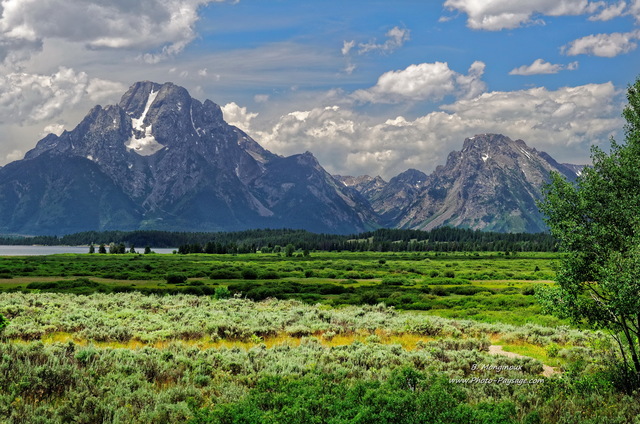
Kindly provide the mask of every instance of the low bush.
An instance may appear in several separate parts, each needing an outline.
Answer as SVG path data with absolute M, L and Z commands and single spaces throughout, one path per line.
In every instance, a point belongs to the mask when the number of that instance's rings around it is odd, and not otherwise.
M 187 277 L 185 275 L 181 274 L 175 274 L 171 273 L 173 274 L 167 274 L 166 279 L 166 283 L 169 284 L 183 284 L 187 281 Z
M 216 287 L 213 295 L 214 299 L 226 299 L 231 297 L 232 295 L 231 291 L 226 287 Z
M 48 292 L 64 293 L 83 294 L 89 294 L 99 292 L 111 292 L 112 290 L 109 286 L 84 278 L 80 278 L 73 280 L 64 280 L 52 282 L 32 282 L 25 287 L 30 290 L 38 290 Z
M 474 286 L 471 285 L 467 286 L 462 286 L 446 287 L 445 290 L 450 294 L 462 295 L 469 296 L 482 292 L 492 292 L 488 289 L 483 287 Z
M 280 278 L 280 274 L 277 272 L 272 270 L 268 270 L 258 274 L 258 278 L 260 279 L 271 280 L 275 280 Z
M 427 376 L 410 368 L 403 368 L 394 371 L 387 381 L 355 381 L 344 383 L 340 377 L 331 375 L 308 375 L 301 378 L 273 376 L 263 377 L 244 399 L 234 403 L 222 403 L 211 409 L 196 409 L 189 424 L 230 423 L 260 424 L 267 422 L 298 424 L 334 422 L 347 423 L 351 422 L 385 424 L 442 423 L 458 424 L 481 423 L 505 424 L 514 422 L 516 409 L 513 403 L 505 402 L 492 404 L 484 403 L 473 406 L 467 403 L 468 397 L 464 391 L 440 376 Z
M 433 285 L 470 285 L 471 281 L 467 279 L 457 278 L 432 278 L 428 279 L 421 280 L 422 284 Z
M 227 270 L 223 269 L 221 270 L 217 270 L 212 272 L 209 276 L 210 279 L 216 279 L 214 280 L 225 279 L 240 279 L 243 277 L 242 276 L 239 272 L 235 271 Z
M 381 280 L 381 284 L 391 286 L 400 286 L 410 281 L 405 278 L 397 276 L 386 276 Z
M 242 278 L 246 280 L 254 280 L 258 278 L 258 274 L 255 270 L 250 268 L 246 268 L 241 271 Z

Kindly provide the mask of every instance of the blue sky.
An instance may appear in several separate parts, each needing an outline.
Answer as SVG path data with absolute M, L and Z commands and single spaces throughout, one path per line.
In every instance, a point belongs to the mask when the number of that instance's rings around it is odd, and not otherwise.
M 591 144 L 606 146 L 610 135 L 620 140 L 625 89 L 640 73 L 637 45 L 640 35 L 640 0 L 600 1 L 574 0 L 530 0 L 526 2 L 499 0 L 360 1 L 224 0 L 0 0 L 0 165 L 21 158 L 45 133 L 72 129 L 94 104 L 115 104 L 128 86 L 138 80 L 171 81 L 186 87 L 194 97 L 219 103 L 228 121 L 242 128 L 266 148 L 283 155 L 312 151 L 329 172 L 356 175 L 365 173 L 389 178 L 411 167 L 430 172 L 445 161 L 449 151 L 461 149 L 464 138 L 483 132 L 499 132 L 547 152 L 562 162 L 587 163 Z

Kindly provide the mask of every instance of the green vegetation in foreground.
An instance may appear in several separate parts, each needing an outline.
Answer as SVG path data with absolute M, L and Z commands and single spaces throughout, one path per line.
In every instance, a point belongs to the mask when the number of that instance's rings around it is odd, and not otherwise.
M 626 389 L 630 392 L 640 389 L 640 243 L 640 222 L 637 215 L 640 205 L 640 173 L 637 168 L 640 161 L 640 77 L 627 91 L 628 104 L 624 109 L 626 144 L 619 144 L 612 139 L 610 152 L 606 153 L 595 145 L 592 150 L 593 167 L 586 167 L 575 183 L 566 181 L 558 174 L 552 175 L 552 182 L 547 186 L 545 200 L 539 205 L 547 217 L 547 222 L 565 254 L 559 268 L 557 286 L 540 291 L 539 296 L 549 310 L 578 322 L 586 321 L 593 327 L 610 331 L 620 352 L 620 377 L 626 380 Z
M 0 421 L 10 423 L 211 423 L 404 423 L 427 422 L 458 423 L 629 423 L 640 414 L 640 397 L 619 392 L 609 381 L 607 336 L 566 327 L 554 329 L 532 325 L 516 326 L 428 317 L 410 312 L 403 313 L 378 305 L 334 308 L 291 301 L 272 300 L 259 302 L 236 298 L 217 300 L 202 295 L 149 296 L 138 293 L 93 294 L 88 296 L 54 293 L 1 293 L 0 312 L 12 321 L 3 333 L 0 348 Z M 542 363 L 530 358 L 510 358 L 488 354 L 490 340 L 509 346 L 554 346 L 541 360 L 562 358 L 561 373 L 549 378 L 541 376 Z M 503 383 L 465 383 L 465 379 L 503 379 Z M 507 368 L 500 372 L 478 370 L 478 365 Z
M 275 254 L 213 255 L 141 255 L 137 254 L 109 255 L 90 254 L 0 258 L 0 291 L 41 291 L 82 294 L 130 292 L 137 291 L 149 294 L 182 294 L 209 295 L 225 298 L 236 294 L 257 301 L 268 298 L 295 299 L 311 304 L 322 303 L 333 306 L 375 304 L 381 303 L 403 310 L 425 311 L 430 314 L 454 318 L 468 318 L 481 321 L 520 324 L 532 322 L 555 327 L 566 322 L 552 316 L 543 314 L 534 296 L 535 287 L 554 278 L 554 264 L 560 258 L 555 253 L 523 253 L 506 255 L 502 252 L 450 253 L 421 252 L 403 253 L 360 252 L 352 253 L 312 252 L 309 256 L 288 257 Z

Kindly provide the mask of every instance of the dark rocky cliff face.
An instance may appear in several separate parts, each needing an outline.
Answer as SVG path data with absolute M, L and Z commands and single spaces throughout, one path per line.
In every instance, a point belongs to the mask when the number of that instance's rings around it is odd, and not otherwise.
M 118 195 L 129 202 L 127 207 L 139 221 L 128 227 L 195 231 L 218 231 L 265 227 L 294 227 L 326 232 L 354 232 L 376 227 L 374 212 L 359 194 L 339 185 L 308 153 L 312 160 L 296 161 L 297 167 L 289 169 L 279 165 L 284 159 L 264 149 L 246 134 L 224 121 L 220 107 L 207 99 L 204 103 L 190 97 L 188 91 L 171 83 L 161 84 L 146 81 L 134 84 L 124 95 L 118 105 L 94 107 L 76 128 L 57 136 L 51 134 L 43 139 L 14 166 L 26 173 L 39 164 L 45 156 L 65 164 L 65 172 L 80 179 L 85 167 L 95 169 L 101 184 L 107 181 L 118 190 Z M 4 232 L 22 232 L 35 226 L 25 224 L 50 206 L 45 199 L 37 207 L 33 203 L 17 216 L 10 204 L 4 205 L 5 215 L 10 216 Z M 120 228 L 118 223 L 107 219 L 92 227 L 87 223 L 75 228 L 72 219 L 64 227 L 67 231 Z M 314 205 L 313 212 L 303 219 L 291 220 L 296 213 L 305 216 L 304 209 L 291 210 L 287 205 L 291 204 Z M 291 173 L 314 174 L 315 178 L 302 181 L 293 177 L 289 183 L 278 182 Z M 67 191 L 65 187 L 50 188 L 42 181 L 34 179 L 31 189 Z M 74 206 L 73 195 L 67 206 L 58 211 L 60 221 Z M 1 174 L 9 185 L 16 183 L 6 172 Z M 267 196 L 267 192 L 283 192 L 276 200 Z M 297 190 L 284 189 L 292 183 Z M 68 158 L 81 159 L 69 163 Z M 358 204 L 359 211 L 352 210 Z
M 73 232 L 100 229 L 113 229 L 132 230 L 137 228 L 142 216 L 142 210 L 116 186 L 114 182 L 100 170 L 98 166 L 92 162 L 78 157 L 50 154 L 46 152 L 25 165 L 20 161 L 11 163 L 4 167 L 0 173 L 0 234 L 26 234 L 30 235 L 51 234 L 59 235 Z
M 417 170 L 408 170 L 391 179 L 388 183 L 376 184 L 371 177 L 339 177 L 344 184 L 357 190 L 365 196 L 379 216 L 380 223 L 387 227 L 419 229 L 430 229 L 442 226 L 450 226 L 502 232 L 537 232 L 547 230 L 536 204 L 541 197 L 543 185 L 549 181 L 550 171 L 559 172 L 572 181 L 584 166 L 558 163 L 546 153 L 530 148 L 521 140 L 512 140 L 500 134 L 482 134 L 465 140 L 461 151 L 451 152 L 445 165 L 439 167 L 429 176 Z
M 398 216 L 395 225 L 404 228 L 429 229 L 445 225 L 501 232 L 538 232 L 546 229 L 542 216 L 538 210 L 536 203 L 541 198 L 543 185 L 549 181 L 550 171 L 557 171 L 574 180 L 576 175 L 572 169 L 556 162 L 545 153 L 528 147 L 522 140 L 512 140 L 500 134 L 484 134 L 466 139 L 462 151 L 451 152 L 445 165 L 437 168 L 435 172 L 426 179 L 413 203 Z

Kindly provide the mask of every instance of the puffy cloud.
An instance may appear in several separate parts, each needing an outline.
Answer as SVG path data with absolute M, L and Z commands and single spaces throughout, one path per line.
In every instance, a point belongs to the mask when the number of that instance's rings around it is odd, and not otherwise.
M 31 41 L 23 39 L 9 39 L 4 37 L 0 28 L 0 64 L 5 63 L 11 65 L 21 62 L 29 58 L 32 52 L 41 50 L 43 42 L 39 41 Z
M 627 13 L 632 16 L 635 17 L 636 22 L 640 24 L 640 0 L 634 0 L 629 6 Z
M 109 95 L 115 90 L 122 92 L 124 88 L 120 84 L 98 79 L 90 79 L 87 74 L 83 72 L 77 73 L 72 69 L 61 67 L 57 72 L 51 75 L 43 75 L 14 72 L 4 75 L 0 75 L 0 123 L 30 123 L 41 122 L 56 117 L 64 110 L 79 103 L 84 99 L 88 98 L 94 101 Z
M 439 165 L 444 163 L 449 152 L 460 148 L 465 138 L 478 133 L 502 133 L 512 138 L 521 138 L 531 146 L 547 151 L 561 161 L 568 159 L 555 155 L 564 151 L 583 152 L 587 145 L 599 141 L 605 141 L 624 124 L 618 116 L 617 103 L 619 94 L 611 82 L 550 90 L 539 88 L 509 92 L 487 92 L 473 98 L 459 100 L 436 111 L 412 120 L 402 116 L 382 121 L 375 121 L 343 107 L 322 107 L 288 113 L 268 128 L 253 132 L 254 137 L 267 148 L 277 153 L 288 155 L 310 150 L 331 173 L 356 175 L 360 174 L 379 175 L 389 178 L 411 167 L 431 172 Z
M 567 65 L 555 64 L 547 62 L 542 59 L 537 59 L 530 65 L 524 65 L 514 69 L 509 72 L 509 75 L 520 75 L 525 76 L 541 74 L 554 74 L 559 72 L 563 70 L 574 70 L 578 68 L 578 62 L 573 62 Z
M 573 41 L 567 45 L 563 46 L 561 50 L 565 55 L 573 56 L 582 54 L 591 55 L 602 57 L 613 57 L 635 50 L 638 44 L 634 41 L 640 38 L 640 31 L 633 31 L 626 33 L 618 33 L 590 35 Z
M 358 91 L 355 96 L 373 102 L 392 102 L 407 99 L 419 100 L 428 99 L 439 100 L 455 90 L 455 72 L 450 69 L 447 63 L 440 62 L 411 65 L 403 70 L 388 72 L 380 76 L 376 85 L 370 89 Z
M 231 102 L 222 107 L 221 107 L 225 121 L 226 121 L 231 125 L 237 126 L 239 128 L 245 131 L 249 131 L 251 128 L 251 120 L 258 116 L 258 113 L 248 113 L 246 107 L 241 107 L 234 102 Z
M 458 98 L 471 98 L 480 94 L 486 90 L 486 85 L 481 79 L 485 69 L 485 64 L 480 61 L 474 61 L 470 67 L 467 75 L 456 75 L 457 91 Z
M 590 17 L 589 20 L 596 21 L 607 21 L 623 15 L 627 7 L 627 3 L 623 0 L 616 4 L 613 4 L 603 9 L 596 15 Z
M 83 43 L 92 48 L 132 48 L 155 49 L 160 48 L 159 52 L 142 56 L 146 62 L 155 62 L 181 51 L 195 36 L 193 28 L 198 18 L 198 8 L 206 4 L 223 0 L 147 0 L 139 1 L 117 0 L 67 0 L 63 2 L 56 0 L 0 0 L 0 46 L 8 46 L 12 50 L 30 48 L 41 45 L 42 41 L 49 38 Z
M 481 79 L 485 66 L 483 62 L 476 61 L 471 66 L 467 75 L 463 75 L 451 70 L 446 62 L 424 63 L 410 66 L 403 70 L 391 71 L 380 76 L 375 86 L 369 89 L 356 91 L 353 96 L 357 100 L 375 103 L 393 103 L 403 101 L 416 101 L 423 100 L 438 101 L 449 95 L 457 95 L 463 98 L 476 96 L 486 89 Z
M 61 135 L 62 133 L 65 129 L 65 125 L 62 123 L 56 123 L 54 124 L 47 125 L 42 129 L 44 130 L 40 133 L 40 137 L 44 137 L 49 134 Z
M 395 128 L 402 128 L 383 124 L 377 125 L 350 110 L 334 106 L 327 106 L 304 111 L 295 111 L 282 116 L 271 129 L 255 133 L 255 137 L 263 146 L 277 153 L 288 155 L 310 150 L 319 159 L 320 163 L 332 173 L 344 173 L 359 174 L 366 173 L 381 174 L 386 170 L 407 168 L 407 164 L 402 161 L 411 155 L 409 150 L 416 147 L 414 141 L 403 143 L 400 135 L 394 136 Z M 403 137 L 408 141 L 414 137 Z M 388 132 L 383 128 L 388 126 Z
M 490 1 L 482 0 L 445 0 L 444 7 L 452 11 L 456 10 L 464 13 L 468 16 L 467 25 L 473 29 L 495 31 L 514 28 L 544 22 L 534 18 L 539 15 L 555 16 L 592 14 L 606 5 L 601 1 L 592 2 L 585 0 L 535 0 L 521 1 L 499 0 Z
M 501 132 L 512 137 L 517 137 L 541 146 L 548 146 L 558 144 L 566 146 L 578 143 L 587 143 L 609 135 L 621 128 L 621 120 L 617 115 L 614 102 L 618 93 L 612 83 L 605 83 L 561 88 L 554 91 L 541 87 L 511 92 L 490 92 L 473 99 L 459 101 L 451 105 L 443 106 L 443 110 L 460 118 L 477 132 Z

